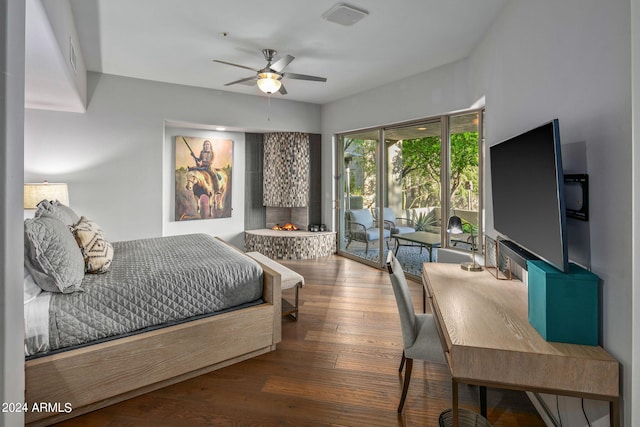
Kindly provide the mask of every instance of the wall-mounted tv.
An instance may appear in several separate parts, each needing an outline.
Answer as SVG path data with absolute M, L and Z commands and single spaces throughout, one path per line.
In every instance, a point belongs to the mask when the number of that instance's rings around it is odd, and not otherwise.
M 555 120 L 501 142 L 490 147 L 490 155 L 494 227 L 496 231 L 515 243 L 564 272 L 568 271 L 568 252 L 566 236 L 566 220 L 564 194 L 564 187 L 559 130 L 559 121 Z

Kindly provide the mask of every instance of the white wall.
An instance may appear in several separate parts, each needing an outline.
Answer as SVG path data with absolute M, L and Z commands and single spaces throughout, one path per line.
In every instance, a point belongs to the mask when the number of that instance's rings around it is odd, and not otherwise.
M 622 363 L 623 400 L 625 425 L 631 425 L 632 309 L 631 298 L 632 284 L 631 232 L 619 232 L 632 229 L 631 212 L 631 82 L 629 0 L 600 1 L 596 0 L 544 0 L 535 2 L 511 1 L 469 59 L 474 95 L 486 95 L 487 120 L 486 133 L 487 146 L 556 117 L 560 120 L 561 140 L 565 143 L 585 141 L 587 164 L 590 179 L 590 206 L 591 264 L 594 272 L 602 279 L 603 346 Z M 490 180 L 486 179 L 487 231 L 492 230 Z M 601 409 L 594 406 L 592 420 Z
M 86 80 L 87 70 L 85 66 L 83 57 L 71 7 L 69 0 L 41 0 L 45 11 L 59 47 L 59 51 L 65 60 L 66 70 L 69 78 L 72 82 L 77 92 L 82 104 L 86 107 L 87 97 L 87 84 Z M 74 70 L 71 64 L 71 43 L 73 44 L 76 58 L 76 70 Z
M 632 125 L 633 145 L 632 166 L 633 176 L 632 180 L 633 208 L 633 256 L 632 260 L 633 270 L 633 279 L 632 283 L 633 291 L 633 345 L 632 352 L 633 356 L 631 377 L 632 397 L 628 405 L 634 408 L 640 408 L 640 337 L 638 331 L 640 331 L 640 198 L 640 73 L 640 0 L 631 0 L 632 50 Z M 640 409 L 631 413 L 630 425 L 640 425 Z
M 336 175 L 334 153 L 335 148 L 334 135 L 343 132 L 439 115 L 446 112 L 468 108 L 477 100 L 470 98 L 467 60 L 462 60 L 457 62 L 386 85 L 373 90 L 350 96 L 322 106 L 322 165 L 323 223 L 330 224 L 331 229 L 336 230 L 334 205 L 335 207 L 334 180 L 329 178 Z
M 58 111 L 85 112 L 87 95 L 86 70 L 70 5 L 69 0 L 26 0 L 26 13 L 27 19 L 25 29 L 26 42 L 25 57 L 25 73 L 26 79 L 25 96 L 26 106 L 33 108 L 54 109 Z M 76 69 L 71 65 L 71 43 L 74 47 Z
M 94 220 L 103 228 L 108 238 L 115 241 L 160 236 L 165 228 L 168 233 L 180 232 L 167 226 L 163 219 L 167 201 L 163 192 L 166 185 L 165 142 L 165 123 L 192 123 L 205 127 L 224 126 L 232 132 L 251 131 L 294 131 L 320 133 L 320 109 L 318 105 L 282 100 L 275 97 L 271 98 L 271 120 L 267 121 L 267 98 L 100 74 L 88 73 L 88 108 L 86 113 L 80 114 L 28 109 L 25 113 L 25 182 L 48 180 L 52 182 L 60 181 L 69 183 L 70 204 L 78 213 Z M 245 197 L 234 197 L 234 206 L 240 210 L 232 216 L 240 218 Z M 201 232 L 212 232 L 211 221 L 200 221 Z M 234 158 L 234 167 L 244 169 L 244 155 Z
M 21 181 L 23 158 L 22 141 L 23 137 L 24 73 L 24 25 L 25 7 L 24 3 L 11 0 L 0 0 L 0 14 L 3 24 L 0 30 L 0 199 L 2 203 L 0 207 L 0 376 L 2 383 L 0 390 L 0 402 L 22 402 L 24 398 L 24 362 L 22 324 L 22 270 L 23 258 L 22 200 Z M 0 426 L 16 426 L 25 424 L 23 413 L 0 412 Z

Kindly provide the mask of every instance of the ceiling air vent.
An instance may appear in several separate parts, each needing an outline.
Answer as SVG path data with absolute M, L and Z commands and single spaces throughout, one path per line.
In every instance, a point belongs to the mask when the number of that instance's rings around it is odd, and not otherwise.
M 69 43 L 70 47 L 69 54 L 69 58 L 70 64 L 75 74 L 76 73 L 77 75 L 77 60 L 76 51 L 73 42 L 71 38 L 69 38 Z
M 322 15 L 322 18 L 328 21 L 336 23 L 345 26 L 349 26 L 354 24 L 368 15 L 367 11 L 342 3 L 338 3 Z

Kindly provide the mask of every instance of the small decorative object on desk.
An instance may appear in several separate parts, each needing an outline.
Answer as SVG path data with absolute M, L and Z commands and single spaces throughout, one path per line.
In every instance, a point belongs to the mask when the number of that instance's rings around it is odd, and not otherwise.
M 484 246 L 485 250 L 484 267 L 489 270 L 492 271 L 497 280 L 512 280 L 511 269 L 511 263 L 510 259 L 500 254 L 498 241 L 486 235 L 484 237 Z

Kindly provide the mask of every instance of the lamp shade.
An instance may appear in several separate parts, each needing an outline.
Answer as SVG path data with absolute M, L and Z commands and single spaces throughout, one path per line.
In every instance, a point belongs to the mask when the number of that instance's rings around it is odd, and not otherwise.
M 69 202 L 68 191 L 68 187 L 66 183 L 49 183 L 45 181 L 42 183 L 28 183 L 24 184 L 24 209 L 36 209 L 38 203 L 43 200 L 58 200 L 60 203 L 68 206 Z
M 462 221 L 460 217 L 454 215 L 450 217 L 448 221 L 447 232 L 451 234 L 462 234 L 463 232 L 462 225 Z
M 466 271 L 475 272 L 482 271 L 483 267 L 476 263 L 475 254 L 475 244 L 473 238 L 473 229 L 471 229 L 471 253 L 472 261 L 468 262 L 464 262 L 461 264 L 461 268 Z M 449 218 L 447 228 L 447 232 L 451 234 L 463 234 L 462 221 L 459 216 L 454 215 Z
M 261 91 L 267 94 L 271 94 L 276 92 L 281 88 L 281 83 L 279 79 L 279 75 L 274 73 L 260 73 L 257 83 L 258 86 Z

